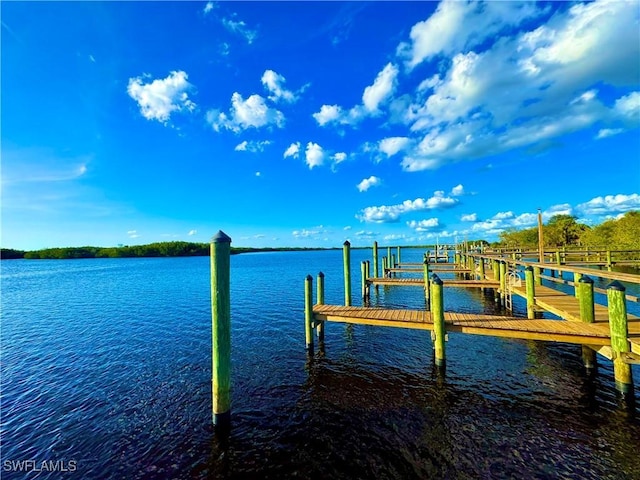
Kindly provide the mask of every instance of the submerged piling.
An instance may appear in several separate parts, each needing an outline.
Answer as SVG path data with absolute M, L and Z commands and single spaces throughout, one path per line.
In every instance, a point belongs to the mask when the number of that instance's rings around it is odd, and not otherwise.
M 231 238 L 219 230 L 211 239 L 210 248 L 211 280 L 212 332 L 212 417 L 213 423 L 216 427 L 225 428 L 229 426 L 231 401 L 230 388 L 230 365 L 231 353 L 230 330 L 230 250 Z
M 344 292 L 345 298 L 345 306 L 351 306 L 351 287 L 350 264 L 350 243 L 348 240 L 344 242 L 343 247 L 344 286 L 345 290 Z
M 434 330 L 434 336 L 435 362 L 436 366 L 440 367 L 444 367 L 446 362 L 445 345 L 445 330 L 444 315 L 443 292 L 443 281 L 434 273 L 431 278 L 431 314 Z
M 576 295 L 579 301 L 580 315 L 581 321 L 587 323 L 594 323 L 595 319 L 594 290 L 593 280 L 586 275 L 582 276 L 575 285 L 576 291 Z M 583 363 L 586 369 L 590 370 L 595 368 L 597 364 L 597 358 L 595 350 L 587 346 L 583 345 L 582 348 L 582 355 Z

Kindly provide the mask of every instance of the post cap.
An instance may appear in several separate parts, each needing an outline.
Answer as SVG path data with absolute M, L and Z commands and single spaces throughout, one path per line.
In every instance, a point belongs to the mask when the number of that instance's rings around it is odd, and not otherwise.
M 220 230 L 212 237 L 211 242 L 214 243 L 231 243 L 231 238 L 222 231 Z
M 530 264 L 529 266 L 526 266 L 524 270 L 527 271 L 533 272 L 533 268 Z
M 437 274 L 433 273 L 431 277 L 432 279 L 431 281 L 437 285 L 442 285 L 443 283 L 442 281 Z
M 309 273 L 305 278 L 305 280 L 311 282 L 313 279 L 311 275 Z
M 343 244 L 343 246 L 349 246 L 351 245 L 349 241 L 347 239 Z
M 627 290 L 626 289 L 623 284 L 616 280 L 615 280 L 607 286 L 607 290 L 609 290 L 609 289 L 623 292 Z
M 586 275 L 583 275 L 578 281 L 579 283 L 583 283 L 594 284 L 593 279 Z
M 324 278 L 325 276 L 323 272 L 321 271 L 318 273 L 318 277 Z

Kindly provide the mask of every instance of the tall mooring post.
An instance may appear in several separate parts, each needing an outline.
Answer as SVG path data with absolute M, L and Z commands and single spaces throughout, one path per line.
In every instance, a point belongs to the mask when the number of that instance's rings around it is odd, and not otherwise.
M 430 295 L 429 272 L 429 263 L 427 258 L 425 258 L 423 262 L 423 269 L 424 287 L 425 299 L 427 303 L 427 305 L 429 305 L 430 299 Z
M 613 281 L 607 288 L 607 292 L 610 332 L 611 334 L 611 345 L 613 352 L 613 356 L 614 376 L 617 389 L 625 396 L 633 391 L 633 386 L 631 366 L 623 361 L 622 354 L 630 351 L 629 350 L 627 317 L 625 291 L 625 287 L 619 281 Z
M 211 280 L 212 332 L 212 418 L 214 426 L 227 429 L 230 424 L 231 396 L 230 367 L 231 360 L 230 321 L 230 252 L 231 238 L 219 230 L 211 239 L 210 248 Z
M 378 245 L 377 241 L 374 241 L 373 246 L 373 275 L 374 279 L 379 277 L 378 255 Z
M 307 275 L 305 279 L 305 290 L 304 288 L 305 296 L 305 345 L 308 352 L 313 353 L 314 346 L 313 333 L 313 311 L 312 288 L 312 284 L 313 280 L 311 275 Z
M 594 287 L 593 280 L 589 277 L 585 275 L 580 278 L 575 285 L 579 302 L 580 314 L 581 321 L 587 323 L 595 323 Z M 583 363 L 586 369 L 591 370 L 595 368 L 597 363 L 595 350 L 587 346 L 583 345 L 582 348 L 582 355 Z
M 401 262 L 401 247 L 399 246 L 397 246 L 397 263 L 400 264 Z
M 505 305 L 506 301 L 507 291 L 507 265 L 505 261 L 499 261 L 499 273 L 500 291 L 501 305 Z
M 435 364 L 439 367 L 444 367 L 446 362 L 445 345 L 445 331 L 444 314 L 443 291 L 443 281 L 434 273 L 431 278 L 431 316 L 434 328 L 434 333 L 433 337 L 435 353 Z
M 345 306 L 351 306 L 351 286 L 350 263 L 350 243 L 347 239 L 343 244 L 344 284 Z
M 527 314 L 527 319 L 535 319 L 535 293 L 534 278 L 534 274 L 532 266 L 528 266 L 524 269 L 525 275 L 526 298 Z
M 317 300 L 316 302 L 319 306 L 324 304 L 324 277 L 325 277 L 323 272 L 319 272 L 317 278 Z M 317 334 L 319 342 L 324 342 L 325 330 L 325 321 L 319 321 L 316 326 Z

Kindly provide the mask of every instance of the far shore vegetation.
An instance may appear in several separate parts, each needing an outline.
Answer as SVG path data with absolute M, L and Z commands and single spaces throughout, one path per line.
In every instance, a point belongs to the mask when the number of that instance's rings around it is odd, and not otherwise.
M 578 222 L 576 217 L 569 215 L 555 215 L 543 227 L 543 232 L 545 248 L 582 248 L 624 250 L 640 250 L 640 211 L 631 211 L 616 219 L 611 219 L 592 227 Z M 59 259 L 104 258 L 159 257 L 208 256 L 211 248 L 208 243 L 198 243 L 179 241 L 171 241 L 132 246 L 104 247 L 72 247 L 52 248 L 30 251 L 0 248 L 1 259 Z M 505 231 L 499 234 L 499 241 L 491 243 L 481 239 L 467 241 L 472 244 L 482 244 L 497 248 L 537 249 L 538 241 L 538 226 L 531 228 Z M 271 248 L 231 247 L 231 254 L 255 252 L 296 251 L 330 250 L 330 248 L 288 247 Z M 433 248 L 433 246 L 423 246 L 423 248 Z

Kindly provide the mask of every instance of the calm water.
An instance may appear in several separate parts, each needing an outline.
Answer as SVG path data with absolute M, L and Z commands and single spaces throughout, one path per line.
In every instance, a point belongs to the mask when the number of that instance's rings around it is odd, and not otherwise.
M 429 332 L 337 324 L 327 324 L 325 353 L 308 360 L 304 350 L 303 281 L 306 274 L 326 273 L 326 303 L 342 302 L 342 251 L 244 254 L 232 257 L 232 430 L 228 439 L 215 436 L 211 424 L 211 326 L 208 258 L 2 261 L 2 391 L 2 478 L 74 479 L 311 478 L 409 479 L 414 478 L 640 478 L 640 424 L 636 405 L 621 401 L 615 393 L 611 363 L 603 359 L 596 375 L 589 379 L 581 366 L 580 347 L 451 334 L 447 347 L 448 362 L 445 376 L 435 371 Z M 496 307 L 490 298 L 475 290 L 445 289 L 445 308 L 471 312 L 494 312 Z M 382 288 L 371 302 L 396 307 L 424 308 L 421 288 Z M 23 460 L 51 461 L 75 472 L 10 472 L 6 463 Z M 371 252 L 355 249 L 352 253 L 354 305 L 359 304 L 359 261 Z M 421 261 L 420 250 L 405 250 L 402 261 Z M 640 371 L 634 366 L 635 381 L 640 384 Z

